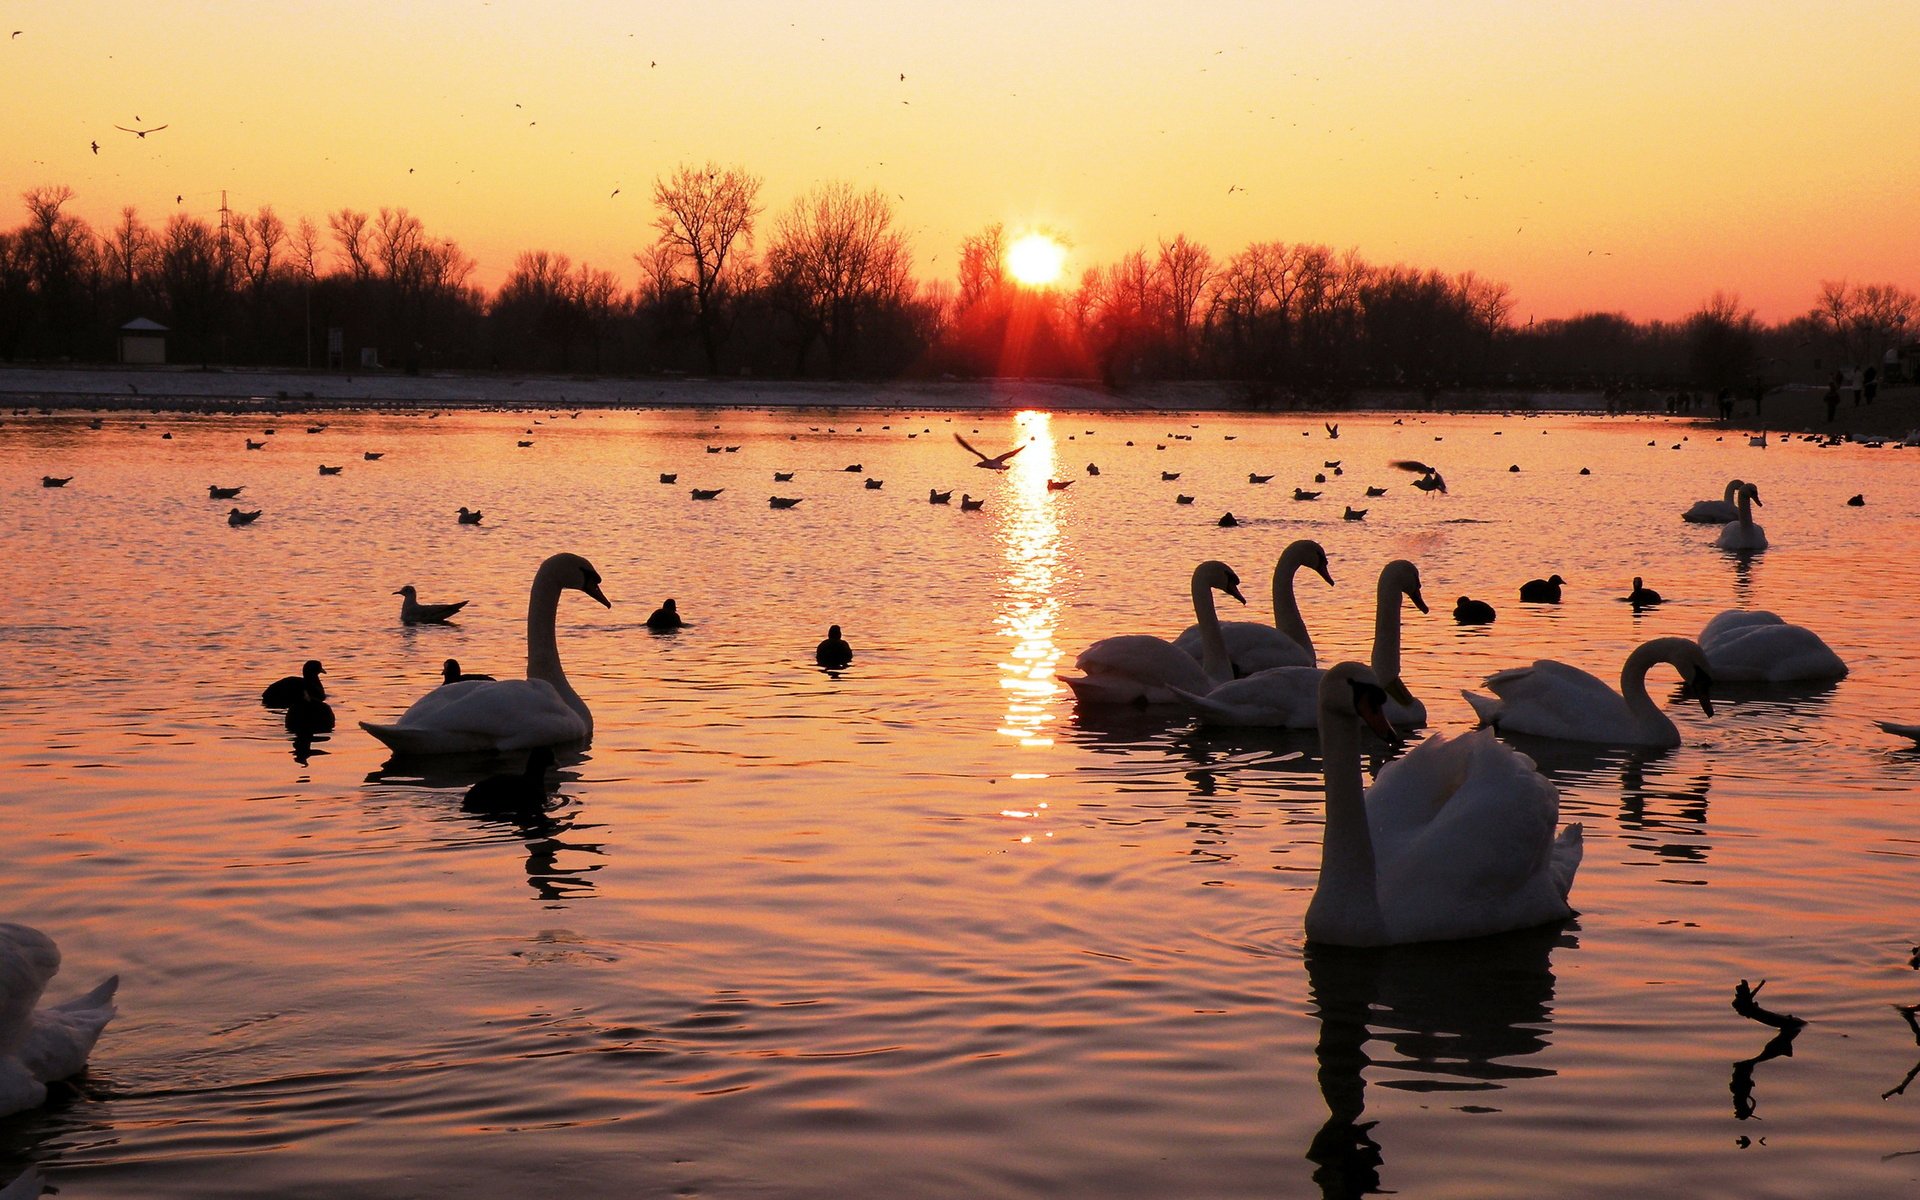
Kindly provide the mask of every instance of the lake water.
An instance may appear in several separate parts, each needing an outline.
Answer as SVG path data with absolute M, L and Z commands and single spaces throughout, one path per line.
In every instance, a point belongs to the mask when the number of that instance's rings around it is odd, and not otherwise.
M 1920 1086 L 1885 1100 L 1920 1056 L 1896 1005 L 1918 1002 L 1920 755 L 1871 720 L 1918 720 L 1912 554 L 1920 479 L 1916 451 L 1773 443 L 1651 420 L 1346 417 L 1334 441 L 1309 417 L 698 411 L 149 417 L 9 416 L 0 428 L 0 630 L 5 912 L 54 935 L 66 955 L 56 997 L 118 971 L 122 1003 L 83 1083 L 45 1110 L 0 1121 L 0 1181 L 35 1159 L 67 1197 L 583 1196 L 1264 1197 L 1394 1192 L 1418 1197 L 1912 1195 L 1920 1178 Z M 1492 670 L 1552 655 L 1614 680 L 1627 649 L 1735 606 L 1770 609 L 1819 631 L 1854 671 L 1825 690 L 1720 692 L 1709 720 L 1662 667 L 1649 681 L 1686 740 L 1665 754 L 1541 753 L 1587 843 L 1572 925 L 1543 934 L 1382 954 L 1308 952 L 1300 928 L 1317 873 L 1323 809 L 1314 742 L 1279 734 L 1199 732 L 1179 717 L 1080 713 L 1052 676 L 1097 636 L 1182 629 L 1193 563 L 1217 556 L 1238 568 L 1258 619 L 1278 551 L 1302 535 L 1326 545 L 1337 588 L 1302 575 L 1300 601 L 1325 663 L 1367 654 L 1375 574 L 1393 557 L 1418 562 L 1433 615 L 1406 614 L 1406 678 L 1444 733 L 1472 724 L 1458 691 Z M 393 772 L 357 720 L 390 720 L 436 681 L 443 658 L 505 676 L 523 664 L 526 585 L 541 558 L 568 549 L 595 563 L 614 608 L 563 597 L 560 649 L 598 730 L 544 819 L 469 816 L 459 798 L 488 764 Z M 1760 482 L 1771 550 L 1742 563 L 1677 514 L 1736 475 Z M 300 757 L 259 691 L 317 656 L 341 729 Z M 1774 1032 L 1728 1007 L 1740 979 L 1768 981 L 1760 1003 L 1809 1021 L 1787 1055 L 1752 1064 Z M 471 600 L 454 626 L 402 628 L 394 590 L 411 582 L 425 601 Z M 837 679 L 810 661 L 828 623 L 841 624 L 858 657 Z M 972 469 L 954 430 L 991 453 L 1032 438 L 1005 475 Z M 1557 571 L 1570 582 L 1560 607 L 1518 604 L 1518 584 Z M 231 529 L 207 485 L 241 485 L 258 524 Z M 1492 600 L 1498 622 L 1463 630 L 1447 617 L 1460 593 Z M 1439 464 L 1452 494 L 1425 496 L 1392 458 Z M 1637 616 L 1620 599 L 1638 574 L 1671 602 Z M 660 638 L 643 621 L 669 595 L 692 625 Z M 980 514 L 927 504 L 930 487 L 986 497 Z M 1331 459 L 1344 464 L 1316 503 L 1289 498 Z

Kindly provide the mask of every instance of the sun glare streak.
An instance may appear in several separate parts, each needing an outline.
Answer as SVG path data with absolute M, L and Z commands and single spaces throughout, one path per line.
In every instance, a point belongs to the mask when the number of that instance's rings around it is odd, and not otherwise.
M 1024 235 L 1014 241 L 1006 250 L 1006 265 L 1009 272 L 1019 283 L 1030 287 L 1043 287 L 1058 281 L 1063 273 L 1067 250 L 1059 241 L 1045 233 L 1033 232 Z
M 1055 446 L 1048 413 L 1024 411 L 1015 416 L 1017 441 L 1026 447 L 1010 460 L 1001 534 L 1008 571 L 996 624 L 1014 644 L 1009 661 L 1003 662 L 1001 686 L 1008 694 L 1007 709 L 1000 733 L 1032 748 L 1052 745 L 1053 704 L 1061 689 L 1054 672 L 1061 654 L 1053 639 L 1062 607 L 1056 593 L 1062 536 L 1047 485 L 1055 466 Z

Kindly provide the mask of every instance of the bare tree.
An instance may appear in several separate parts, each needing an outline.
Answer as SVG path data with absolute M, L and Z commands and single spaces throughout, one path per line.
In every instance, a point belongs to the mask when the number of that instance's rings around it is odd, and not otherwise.
M 356 280 L 364 281 L 371 277 L 373 270 L 367 226 L 370 220 L 369 214 L 345 208 L 329 215 L 329 225 L 348 262 L 351 273 Z
M 977 234 L 969 235 L 962 239 L 958 272 L 959 302 L 962 308 L 969 308 L 1000 291 L 1004 285 L 1006 276 L 1006 247 L 1003 224 L 995 222 Z
M 1844 281 L 1824 281 L 1813 309 L 1808 316 L 1844 361 L 1857 365 L 1877 363 L 1888 348 L 1902 344 L 1920 311 L 1920 297 L 1891 284 L 1851 286 Z
M 801 328 L 800 363 L 814 340 L 824 342 L 830 371 L 837 376 L 848 366 L 863 319 L 903 304 L 912 297 L 909 256 L 904 234 L 895 228 L 892 204 L 877 188 L 857 193 L 849 183 L 827 183 L 800 198 L 778 219 L 767 259 L 773 291 Z
M 720 344 L 730 280 L 729 273 L 737 247 L 751 247 L 755 219 L 763 211 L 756 203 L 762 180 L 740 168 L 722 168 L 711 162 L 700 168 L 682 165 L 671 178 L 656 179 L 653 199 L 660 211 L 654 221 L 660 244 L 673 251 L 679 271 L 693 289 L 696 319 L 709 372 L 718 373 L 720 366 Z
M 1170 242 L 1160 240 L 1153 272 L 1161 306 L 1165 312 L 1174 352 L 1183 370 L 1190 361 L 1192 352 L 1192 330 L 1199 303 L 1214 274 L 1213 256 L 1206 247 L 1179 234 Z
M 295 270 L 309 285 L 318 278 L 318 264 L 321 245 L 319 230 L 311 219 L 303 216 L 296 227 L 291 243 Z
M 156 248 L 155 238 L 150 228 L 139 219 L 136 207 L 126 206 L 121 209 L 121 219 L 102 240 L 102 256 L 106 270 L 111 277 L 119 300 L 119 312 L 130 315 L 135 305 L 135 298 L 154 272 Z
M 276 258 L 281 246 L 287 241 L 285 224 L 274 212 L 270 205 L 263 205 L 257 214 L 251 218 L 244 214 L 235 215 L 230 226 L 240 274 L 258 296 L 272 278 Z

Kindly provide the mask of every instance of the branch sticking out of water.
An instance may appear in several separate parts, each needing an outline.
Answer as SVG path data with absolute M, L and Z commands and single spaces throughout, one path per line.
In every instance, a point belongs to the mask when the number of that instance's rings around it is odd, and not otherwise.
M 1733 1011 L 1744 1017 L 1785 1031 L 1790 1030 L 1795 1034 L 1806 1025 L 1806 1021 L 1793 1015 L 1775 1013 L 1759 1005 L 1756 998 L 1767 981 L 1751 986 L 1743 979 L 1736 988 L 1732 1002 Z M 1920 1029 L 1916 1029 L 1916 1035 L 1920 1037 Z

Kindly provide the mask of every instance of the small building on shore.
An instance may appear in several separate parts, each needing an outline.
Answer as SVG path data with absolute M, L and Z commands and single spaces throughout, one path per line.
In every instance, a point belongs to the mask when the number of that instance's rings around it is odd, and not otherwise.
M 169 328 L 143 316 L 129 321 L 119 328 L 119 360 L 122 364 L 143 365 L 164 365 L 166 361 L 166 338 Z

